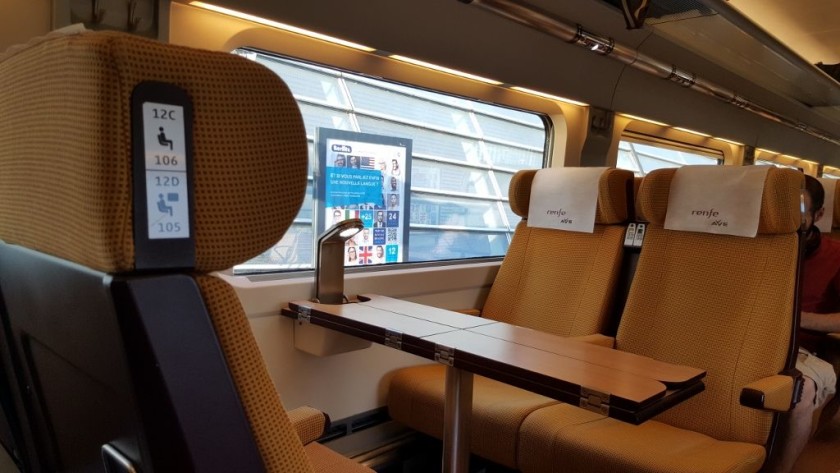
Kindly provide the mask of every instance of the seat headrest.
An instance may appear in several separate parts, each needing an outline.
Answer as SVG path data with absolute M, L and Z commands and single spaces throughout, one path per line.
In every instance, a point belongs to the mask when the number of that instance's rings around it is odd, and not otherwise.
M 823 201 L 824 215 L 820 220 L 814 223 L 822 233 L 831 233 L 834 223 L 836 184 L 836 180 L 828 178 L 816 178 L 821 185 L 824 191 L 824 203 Z
M 629 171 L 617 169 L 607 169 L 601 174 L 598 184 L 598 202 L 595 219 L 595 224 L 616 224 L 625 222 L 628 218 L 628 205 L 632 205 L 632 196 L 628 195 L 632 185 L 633 173 Z M 509 196 L 510 206 L 513 212 L 521 217 L 528 218 L 532 183 L 537 170 L 523 170 L 516 173 L 510 183 L 509 190 Z
M 801 226 L 800 196 L 804 181 L 802 173 L 795 170 L 769 167 L 764 182 L 759 215 L 758 234 L 777 234 L 794 232 Z M 653 224 L 664 225 L 667 213 L 672 181 L 678 169 L 661 169 L 650 172 L 644 179 L 639 191 L 638 210 L 642 213 L 642 217 Z M 722 172 L 738 172 L 739 167 L 723 167 Z M 705 189 L 709 193 L 714 193 L 714 189 Z
M 213 271 L 228 268 L 263 252 L 282 237 L 301 205 L 306 186 L 307 142 L 299 109 L 287 86 L 265 67 L 232 54 L 192 49 L 113 32 L 89 32 L 71 35 L 47 37 L 0 57 L 0 231 L 0 239 L 64 258 L 107 273 L 134 270 L 135 255 L 132 231 L 132 190 L 131 95 L 136 85 L 147 80 L 173 84 L 185 90 L 193 103 L 194 232 L 197 271 Z

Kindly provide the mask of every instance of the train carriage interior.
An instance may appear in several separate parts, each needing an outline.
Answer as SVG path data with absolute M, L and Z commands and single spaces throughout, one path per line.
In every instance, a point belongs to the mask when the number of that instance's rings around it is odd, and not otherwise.
M 835 473 L 840 471 L 840 397 L 834 394 L 838 380 L 798 369 L 798 348 L 808 347 L 840 374 L 840 267 L 833 267 L 818 305 L 808 298 L 815 227 L 824 249 L 840 238 L 840 7 L 837 0 L 373 0 L 0 0 L 0 473 L 61 472 L 288 472 L 471 473 L 550 472 Z M 822 214 L 814 208 L 809 176 L 818 178 L 825 195 Z M 812 330 L 813 310 L 830 322 Z

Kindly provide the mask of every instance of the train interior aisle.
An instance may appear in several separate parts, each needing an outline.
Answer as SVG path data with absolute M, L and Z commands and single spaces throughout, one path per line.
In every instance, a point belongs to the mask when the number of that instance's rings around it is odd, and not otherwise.
M 801 260 L 792 249 L 801 239 L 798 178 L 818 177 L 826 192 L 822 238 L 840 237 L 840 0 L 0 0 L 0 80 L 0 106 L 0 453 L 0 473 L 102 472 L 103 454 L 115 472 L 207 470 L 246 471 L 296 472 L 477 473 L 545 472 L 574 457 L 570 473 L 625 471 L 611 462 L 632 458 L 632 473 L 669 473 L 692 449 L 708 456 L 693 473 L 721 472 L 730 452 L 741 472 L 768 471 L 788 438 L 772 436 L 792 407 L 796 282 Z M 664 219 L 672 183 L 642 185 L 685 168 L 787 176 L 773 192 L 761 181 L 754 232 L 748 236 L 703 230 L 676 244 Z M 840 394 L 793 467 L 793 473 L 840 473 Z M 783 330 L 724 325 L 726 309 L 774 305 L 774 296 L 788 305 L 762 320 Z M 723 340 L 706 340 L 700 317 L 662 316 L 645 328 L 643 314 L 691 301 Z M 649 236 L 668 243 L 649 252 L 663 267 L 650 269 L 632 305 L 633 281 Z M 612 355 L 644 358 L 662 365 L 641 375 Z M 772 240 L 770 263 L 742 263 L 760 252 L 737 251 Z M 154 305 L 158 291 L 136 289 L 149 278 L 178 303 Z M 590 343 L 575 356 L 556 353 L 573 336 Z M 439 440 L 459 434 L 466 411 L 474 421 L 471 439 Z M 714 221 L 721 207 L 705 205 L 686 212 Z M 625 307 L 633 307 L 635 326 L 620 332 Z M 343 317 L 329 320 L 314 304 L 338 307 Z M 701 347 L 674 347 L 677 333 Z M 831 346 L 840 370 L 840 329 Z M 538 174 L 556 179 L 531 192 Z M 669 379 L 664 373 L 691 371 L 687 379 Z M 710 406 L 707 419 L 692 415 L 698 406 Z M 521 439 L 538 439 L 531 455 Z

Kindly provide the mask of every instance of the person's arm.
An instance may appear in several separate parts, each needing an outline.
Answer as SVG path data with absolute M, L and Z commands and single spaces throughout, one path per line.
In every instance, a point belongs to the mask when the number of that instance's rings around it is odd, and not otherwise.
M 840 313 L 818 314 L 803 311 L 801 314 L 801 318 L 800 325 L 802 328 L 826 333 L 836 332 L 840 332 Z

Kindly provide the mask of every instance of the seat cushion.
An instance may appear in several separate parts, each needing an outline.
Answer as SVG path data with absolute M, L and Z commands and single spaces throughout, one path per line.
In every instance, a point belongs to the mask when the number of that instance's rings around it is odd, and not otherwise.
M 524 420 L 520 434 L 519 465 L 522 472 L 569 472 L 586 473 L 590 472 L 655 473 L 711 473 L 718 472 L 735 473 L 758 472 L 765 458 L 765 449 L 758 445 L 739 442 L 720 441 L 706 435 L 673 427 L 657 421 L 649 421 L 639 425 L 632 425 L 566 404 L 558 404 L 535 411 Z
M 306 454 L 315 473 L 373 473 L 373 470 L 359 464 L 354 461 L 339 454 L 320 444 L 312 442 L 305 447 Z
M 474 376 L 473 389 L 473 415 L 471 419 L 471 452 L 511 468 L 516 468 L 518 431 L 523 420 L 532 412 L 542 407 L 558 403 L 555 400 L 480 376 Z M 392 377 L 388 401 L 389 412 L 392 418 L 428 435 L 442 439 L 444 428 L 445 367 L 441 365 L 423 365 L 400 370 Z

